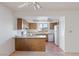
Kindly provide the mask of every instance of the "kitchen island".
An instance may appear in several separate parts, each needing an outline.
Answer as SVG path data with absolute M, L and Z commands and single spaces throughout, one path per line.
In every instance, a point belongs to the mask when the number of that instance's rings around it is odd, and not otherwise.
M 25 36 L 15 37 L 15 47 L 16 51 L 45 51 L 46 36 L 44 35 L 35 35 L 33 36 Z

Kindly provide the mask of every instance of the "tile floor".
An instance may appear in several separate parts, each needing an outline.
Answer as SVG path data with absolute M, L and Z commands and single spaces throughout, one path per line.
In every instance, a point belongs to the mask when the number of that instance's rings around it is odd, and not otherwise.
M 52 43 L 54 42 L 49 42 L 47 43 L 46 44 L 46 48 L 45 52 L 43 51 L 44 52 L 38 51 L 16 51 L 10 56 L 63 56 L 64 54 L 62 50 L 54 44 Z

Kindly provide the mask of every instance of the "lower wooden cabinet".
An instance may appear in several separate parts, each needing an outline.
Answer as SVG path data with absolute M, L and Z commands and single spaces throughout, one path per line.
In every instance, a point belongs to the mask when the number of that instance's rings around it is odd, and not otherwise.
M 39 38 L 41 39 L 34 38 L 36 39 L 28 38 L 16 38 L 15 41 L 15 47 L 16 51 L 45 51 L 45 47 L 46 39 L 42 38 L 43 39 Z

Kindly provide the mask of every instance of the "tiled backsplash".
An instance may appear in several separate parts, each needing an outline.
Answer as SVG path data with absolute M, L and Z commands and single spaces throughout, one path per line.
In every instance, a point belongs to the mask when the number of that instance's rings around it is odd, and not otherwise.
M 26 36 L 33 35 L 40 34 L 44 34 L 53 33 L 53 30 L 50 30 L 47 32 L 35 30 L 16 30 L 15 32 L 14 30 L 15 36 L 24 36 L 28 35 Z
M 27 35 L 27 30 L 16 30 L 15 32 L 15 36 L 20 36 Z

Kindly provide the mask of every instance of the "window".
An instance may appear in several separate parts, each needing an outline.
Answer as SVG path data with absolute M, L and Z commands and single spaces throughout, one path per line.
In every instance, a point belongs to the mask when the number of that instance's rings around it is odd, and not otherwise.
M 48 29 L 48 23 L 40 23 L 39 26 L 41 30 Z

